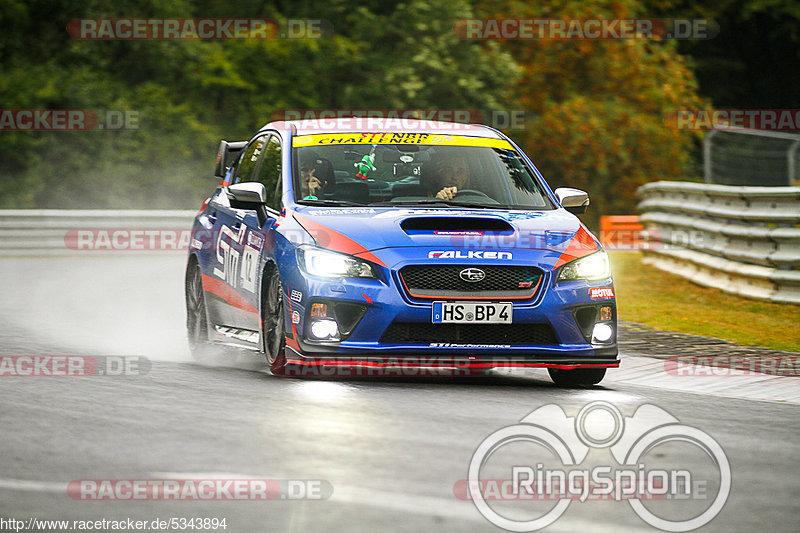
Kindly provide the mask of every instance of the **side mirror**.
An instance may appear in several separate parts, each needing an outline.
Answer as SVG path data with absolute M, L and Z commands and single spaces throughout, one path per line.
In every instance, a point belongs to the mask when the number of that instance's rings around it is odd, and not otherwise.
M 574 214 L 584 214 L 590 203 L 588 194 L 584 191 L 572 188 L 557 188 L 554 192 L 557 199 L 563 208 Z
M 267 212 L 266 208 L 267 200 L 267 194 L 265 186 L 259 182 L 246 182 L 227 186 L 227 194 L 231 207 L 235 209 L 255 210 L 258 216 L 259 226 L 263 226 L 267 218 Z
M 233 207 L 243 209 L 254 209 L 256 204 L 266 204 L 266 199 L 267 195 L 265 186 L 259 182 L 245 182 L 228 186 L 228 196 L 231 201 Z M 254 204 L 252 205 L 238 207 L 233 205 L 233 203 L 242 204 Z
M 243 148 L 247 145 L 247 141 L 230 142 L 223 140 L 220 143 L 216 160 L 215 177 L 221 179 L 225 177 L 226 172 Z

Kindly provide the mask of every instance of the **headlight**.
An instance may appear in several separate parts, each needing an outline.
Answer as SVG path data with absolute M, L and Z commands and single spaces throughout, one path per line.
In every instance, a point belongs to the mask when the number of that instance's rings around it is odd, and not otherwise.
M 605 279 L 610 277 L 610 270 L 608 257 L 605 251 L 600 251 L 572 261 L 562 266 L 556 281 L 577 280 L 596 280 Z
M 376 278 L 375 272 L 369 263 L 348 255 L 330 251 L 312 246 L 304 245 L 297 249 L 298 262 L 303 271 L 311 275 L 330 278 L 352 277 L 361 278 Z

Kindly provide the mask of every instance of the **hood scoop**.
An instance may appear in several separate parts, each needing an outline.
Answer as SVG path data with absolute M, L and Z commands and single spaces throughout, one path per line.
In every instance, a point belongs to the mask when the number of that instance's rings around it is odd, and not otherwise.
M 403 230 L 409 235 L 418 234 L 444 234 L 463 233 L 467 234 L 500 233 L 513 233 L 514 229 L 507 221 L 496 218 L 466 217 L 414 217 L 403 220 L 400 225 Z

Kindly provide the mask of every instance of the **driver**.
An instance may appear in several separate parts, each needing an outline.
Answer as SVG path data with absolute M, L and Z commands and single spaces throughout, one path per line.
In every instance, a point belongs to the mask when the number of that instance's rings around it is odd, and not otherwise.
M 451 157 L 438 161 L 434 167 L 431 178 L 434 192 L 438 189 L 434 196 L 439 199 L 452 200 L 459 190 L 468 189 L 470 185 L 470 175 L 469 168 L 465 160 Z

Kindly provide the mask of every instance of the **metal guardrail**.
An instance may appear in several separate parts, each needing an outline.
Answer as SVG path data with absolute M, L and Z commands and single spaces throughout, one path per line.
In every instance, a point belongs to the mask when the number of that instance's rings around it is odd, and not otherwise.
M 641 187 L 638 192 L 642 200 L 639 205 L 646 241 L 644 261 L 702 284 L 749 297 L 800 305 L 800 187 L 736 187 L 675 182 L 656 182 Z M 185 252 L 189 245 L 191 221 L 196 211 L 124 210 L 0 210 L 0 255 L 59 255 L 115 253 L 122 254 Z
M 0 210 L 0 256 L 36 255 L 59 255 L 117 253 L 139 254 L 146 253 L 185 252 L 188 248 L 194 211 L 160 210 L 48 210 L 27 209 L 23 210 Z
M 645 228 L 643 236 L 649 244 L 643 249 L 644 261 L 657 267 L 686 277 L 697 283 L 748 297 L 783 303 L 800 304 L 800 187 L 746 187 L 677 182 L 655 182 L 643 186 L 638 190 L 640 219 Z

